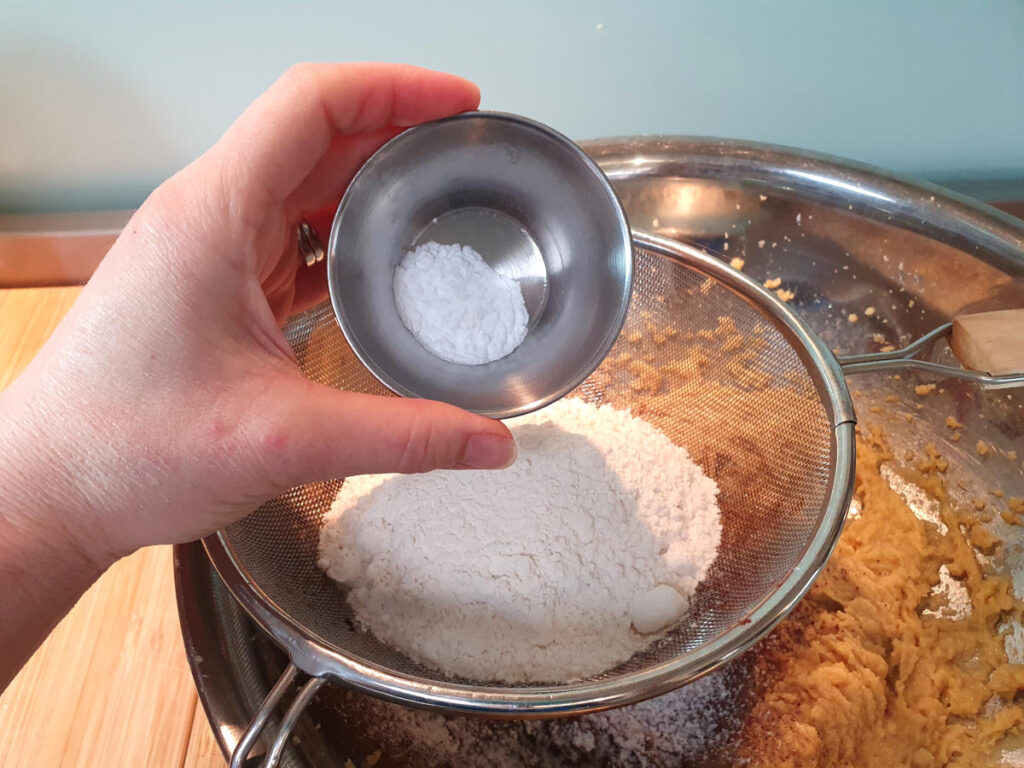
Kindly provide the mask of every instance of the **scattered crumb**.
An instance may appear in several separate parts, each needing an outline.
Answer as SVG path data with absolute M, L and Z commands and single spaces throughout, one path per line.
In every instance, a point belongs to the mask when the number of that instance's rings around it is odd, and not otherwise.
M 882 346 L 880 350 L 882 352 L 891 352 L 895 350 L 894 346 L 890 344 L 889 344 Z
M 1008 459 L 1012 461 L 1016 461 L 1017 457 L 1017 452 L 1013 450 L 1009 450 L 1006 455 Z
M 768 197 L 766 195 L 762 194 L 759 195 L 759 200 L 762 202 L 767 201 Z
M 848 322 L 851 323 L 856 323 L 858 320 L 858 315 L 854 313 L 850 313 L 848 316 Z
M 923 410 L 924 407 L 922 403 L 917 403 L 916 406 L 917 410 Z
M 864 315 L 869 317 L 874 315 L 876 310 L 874 306 L 870 306 L 864 309 Z
M 908 308 L 912 308 L 914 307 L 916 302 L 915 301 L 914 299 L 910 299 L 908 303 Z
M 723 250 L 726 251 L 730 250 L 729 249 L 729 242 L 727 241 L 725 242 L 724 243 Z
M 950 439 L 954 442 L 958 442 L 961 438 L 962 434 L 958 431 L 954 432 Z
M 894 395 L 890 395 L 885 398 L 886 402 L 893 403 L 894 403 L 898 402 L 899 398 Z
M 655 229 L 656 228 L 660 226 L 660 222 L 658 218 L 653 218 L 652 221 L 652 225 Z
M 883 413 L 883 408 L 880 406 L 874 405 L 869 407 L 869 411 L 873 414 L 879 414 Z
M 989 493 L 996 498 L 1000 499 L 1004 498 L 1005 494 L 1002 490 L 997 489 L 995 490 L 990 490 Z
M 937 385 L 933 383 L 929 384 L 916 385 L 915 390 L 916 394 L 920 396 L 925 396 L 931 394 L 935 390 Z
M 956 418 L 952 416 L 948 416 L 945 421 L 947 428 L 954 429 L 961 429 L 964 425 L 959 422 Z
M 902 378 L 901 374 L 897 374 L 899 373 L 893 375 L 893 378 L 898 381 L 902 379 Z
M 791 291 L 784 288 L 779 288 L 775 292 L 779 299 L 786 303 L 795 297 L 795 293 Z
M 730 261 L 730 266 L 734 269 L 738 270 L 742 270 L 745 264 L 744 258 L 737 257 L 733 257 Z
M 763 240 L 759 240 L 757 244 L 759 248 L 763 248 L 765 244 L 765 240 L 761 239 Z
M 766 289 L 772 290 L 776 289 L 780 287 L 782 282 L 781 277 L 777 277 L 770 279 L 766 280 L 763 284 Z
M 986 456 L 990 451 L 989 446 L 983 441 L 979 440 L 976 444 L 976 452 L 981 456 Z

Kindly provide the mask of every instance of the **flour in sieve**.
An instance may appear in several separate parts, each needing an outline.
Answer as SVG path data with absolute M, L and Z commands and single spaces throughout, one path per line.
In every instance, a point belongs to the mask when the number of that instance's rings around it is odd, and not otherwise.
M 521 290 L 515 281 L 497 272 L 470 246 L 428 242 L 405 254 L 395 273 L 393 287 L 397 310 L 403 323 L 424 348 L 436 356 L 454 363 L 473 365 L 489 363 L 508 355 L 521 344 L 527 333 L 528 316 Z
M 517 463 L 503 471 L 436 471 L 425 475 L 356 476 L 345 481 L 320 534 L 320 566 L 333 578 L 351 587 L 348 598 L 358 618 L 380 639 L 421 662 L 451 675 L 509 682 L 563 681 L 597 674 L 625 660 L 682 617 L 692 595 L 716 556 L 721 534 L 716 484 L 677 446 L 653 426 L 611 406 L 598 406 L 567 398 L 539 412 L 508 422 L 520 448 Z

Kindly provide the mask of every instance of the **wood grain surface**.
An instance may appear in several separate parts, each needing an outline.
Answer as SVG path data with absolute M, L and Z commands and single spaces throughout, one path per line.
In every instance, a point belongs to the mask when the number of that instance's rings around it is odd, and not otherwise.
M 203 713 L 189 672 L 177 618 L 170 547 L 150 547 L 118 562 L 86 593 L 0 697 L 0 765 L 10 768 L 157 766 L 212 768 L 225 765 Z M 52 332 L 79 293 L 79 288 L 0 289 L 0 390 L 13 381 Z

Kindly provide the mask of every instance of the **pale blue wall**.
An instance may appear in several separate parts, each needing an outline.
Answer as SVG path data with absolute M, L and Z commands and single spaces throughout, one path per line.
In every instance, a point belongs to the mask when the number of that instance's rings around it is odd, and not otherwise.
M 300 60 L 400 60 L 455 71 L 481 84 L 485 107 L 523 113 L 548 123 L 575 138 L 661 132 L 739 137 L 811 148 L 934 178 L 1024 178 L 1024 1 L 952 2 L 941 0 L 662 2 L 560 1 L 505 3 L 404 0 L 233 2 L 110 0 L 54 3 L 43 0 L 1 0 L 0 11 L 0 211 L 133 206 L 158 181 L 208 146 L 240 110 L 291 63 Z

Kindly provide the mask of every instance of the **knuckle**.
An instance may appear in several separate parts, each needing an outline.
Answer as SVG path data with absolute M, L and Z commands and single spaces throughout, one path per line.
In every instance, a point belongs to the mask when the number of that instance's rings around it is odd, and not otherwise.
M 299 63 L 289 67 L 279 81 L 285 87 L 291 89 L 307 90 L 315 87 L 317 81 L 319 77 L 320 68 L 316 64 L 308 63 Z
M 426 472 L 438 468 L 452 467 L 457 459 L 437 424 L 437 420 L 432 418 L 433 408 L 427 410 L 412 421 L 405 435 L 403 448 L 397 467 L 397 472 L 410 474 Z

